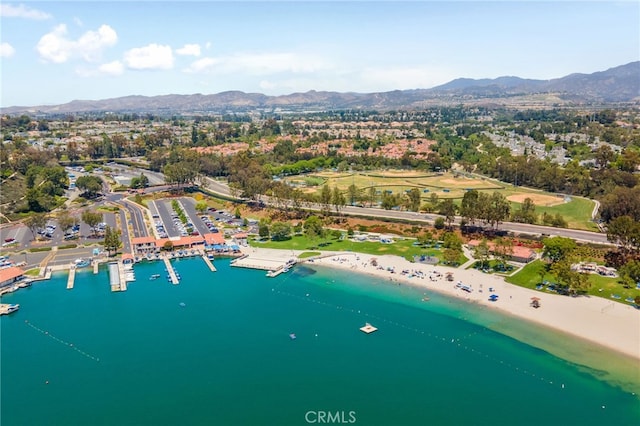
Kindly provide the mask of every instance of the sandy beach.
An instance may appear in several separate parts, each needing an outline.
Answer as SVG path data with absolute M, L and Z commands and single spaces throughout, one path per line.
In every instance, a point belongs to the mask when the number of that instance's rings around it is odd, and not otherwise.
M 385 255 L 381 256 L 348 252 L 313 260 L 312 264 L 349 270 L 358 273 L 368 274 L 387 280 L 423 287 L 427 293 L 432 291 L 467 300 L 579 337 L 640 360 L 640 310 L 619 303 L 596 297 L 570 297 L 536 291 L 506 283 L 502 277 L 483 273 L 476 270 L 465 270 L 440 266 L 412 263 L 400 257 Z M 278 258 L 289 258 L 295 253 L 289 250 L 278 250 L 249 248 L 247 252 L 265 257 Z M 540 297 L 540 308 L 535 308 L 531 306 L 532 297 Z M 498 300 L 491 302 L 488 297 L 493 293 L 499 296 Z M 447 273 L 452 273 L 454 281 L 448 281 L 446 277 Z M 468 286 L 472 291 L 463 290 L 460 286 Z
M 376 276 L 381 278 L 422 287 L 429 291 L 434 291 L 482 304 L 493 309 L 501 310 L 512 315 L 556 329 L 607 347 L 640 360 L 640 310 L 598 297 L 570 297 L 540 292 L 506 283 L 502 277 L 476 271 L 413 263 L 396 256 L 382 256 L 353 253 L 343 253 L 315 260 L 315 264 L 344 269 Z M 531 305 L 532 297 L 540 297 L 540 307 L 534 309 Z M 495 302 L 489 301 L 491 293 L 500 296 Z M 452 273 L 454 281 L 448 281 L 446 277 L 447 273 Z M 470 287 L 471 292 L 463 290 L 461 286 Z M 372 265 L 374 258 L 376 266 Z

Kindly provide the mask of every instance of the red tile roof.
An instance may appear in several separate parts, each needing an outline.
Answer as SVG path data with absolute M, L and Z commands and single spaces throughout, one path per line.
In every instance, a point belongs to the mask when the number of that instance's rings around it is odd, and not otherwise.
M 0 270 L 0 283 L 7 281 L 12 280 L 22 275 L 24 275 L 24 270 L 18 267 L 14 266 L 6 268 Z

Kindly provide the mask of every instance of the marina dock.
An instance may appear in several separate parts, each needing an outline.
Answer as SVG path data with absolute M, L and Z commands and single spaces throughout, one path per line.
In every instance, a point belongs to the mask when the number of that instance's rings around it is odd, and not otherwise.
M 69 270 L 69 272 L 67 284 L 66 288 L 69 289 L 73 289 L 74 285 L 75 276 L 76 272 L 76 268 L 75 265 L 72 265 Z
M 108 265 L 109 278 L 111 290 L 112 292 L 121 291 L 126 291 L 127 287 L 125 275 L 124 266 L 121 262 L 110 262 Z
M 269 259 L 257 258 L 249 256 L 243 258 L 239 258 L 234 261 L 232 261 L 231 266 L 270 271 L 274 271 L 284 270 L 288 266 L 293 264 L 292 260 L 282 259 Z
M 171 283 L 175 285 L 179 284 L 179 281 L 175 272 L 169 260 L 165 255 L 163 258 L 167 272 L 168 272 Z
M 99 268 L 99 264 L 98 260 L 94 260 L 93 263 L 93 272 L 94 274 L 98 274 Z
M 202 257 L 205 262 L 209 268 L 212 272 L 216 272 L 216 269 L 211 261 L 207 256 L 206 254 L 203 254 Z
M 110 262 L 108 265 L 109 278 L 111 290 L 113 292 L 120 291 L 120 278 L 118 266 L 117 262 Z
M 120 261 L 116 264 L 118 265 L 119 279 L 119 284 L 120 290 L 118 291 L 125 291 L 127 290 L 127 286 L 126 275 L 124 264 Z

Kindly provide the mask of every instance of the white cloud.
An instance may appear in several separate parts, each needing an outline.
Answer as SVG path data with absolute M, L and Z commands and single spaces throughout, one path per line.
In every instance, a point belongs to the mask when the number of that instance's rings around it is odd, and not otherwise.
M 138 70 L 151 69 L 169 69 L 173 67 L 174 59 L 171 47 L 166 45 L 159 45 L 154 43 L 143 47 L 131 49 L 124 54 L 124 61 L 129 68 Z
M 86 61 L 91 62 L 99 61 L 103 48 L 117 44 L 117 34 L 109 25 L 103 25 L 96 31 L 88 31 L 83 34 L 76 40 L 70 39 L 67 35 L 67 28 L 65 23 L 57 26 L 50 32 L 41 37 L 36 48 L 42 58 L 47 61 L 57 63 L 63 63 L 73 57 L 80 57 Z
M 185 44 L 183 47 L 176 50 L 176 54 L 180 55 L 191 56 L 195 56 L 197 57 L 201 55 L 201 48 L 199 44 Z
M 294 53 L 259 53 L 257 54 L 239 54 L 230 56 L 216 57 L 209 57 L 203 58 L 194 62 L 187 68 L 183 71 L 190 73 L 197 73 L 204 72 L 222 74 L 231 74 L 242 73 L 252 75 L 267 75 L 286 72 L 295 73 L 311 73 L 326 70 L 333 69 L 333 65 L 319 57 L 311 55 L 302 55 Z
M 118 60 L 111 62 L 102 64 L 95 68 L 80 67 L 75 70 L 77 75 L 83 77 L 108 76 L 118 76 L 124 74 L 124 65 L 119 61 Z
M 0 42 L 0 57 L 7 58 L 8 58 L 14 55 L 15 51 L 15 49 L 10 44 L 6 42 L 2 42 L 1 44 Z
M 115 76 L 123 74 L 124 70 L 124 66 L 122 62 L 117 60 L 112 62 L 106 63 L 99 66 L 98 69 L 101 73 Z
M 22 4 L 16 6 L 9 4 L 0 4 L 0 17 L 12 17 L 29 19 L 36 20 L 43 20 L 50 19 L 51 15 L 45 12 L 35 9 L 29 7 Z

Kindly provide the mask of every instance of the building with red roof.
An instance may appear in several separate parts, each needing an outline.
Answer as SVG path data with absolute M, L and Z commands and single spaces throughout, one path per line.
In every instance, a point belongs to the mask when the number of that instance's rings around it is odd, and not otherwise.
M 6 268 L 0 269 L 0 287 L 8 286 L 14 283 L 23 279 L 24 277 L 24 270 L 15 266 Z

